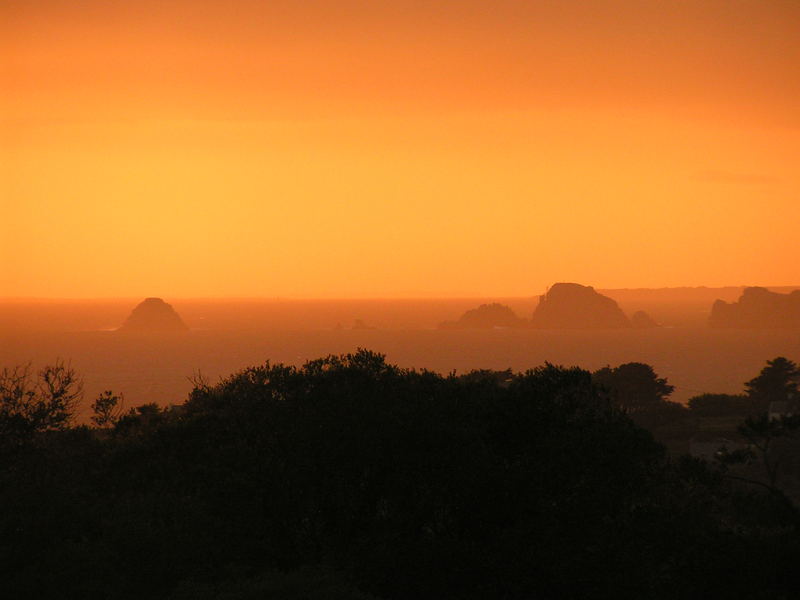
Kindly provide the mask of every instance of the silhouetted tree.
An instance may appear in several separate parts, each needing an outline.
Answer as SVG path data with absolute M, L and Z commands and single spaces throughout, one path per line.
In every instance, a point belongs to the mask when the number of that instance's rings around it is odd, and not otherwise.
M 794 362 L 783 357 L 778 357 L 772 360 L 767 361 L 767 366 L 763 368 L 759 375 L 753 379 L 745 383 L 745 390 L 749 397 L 760 404 L 765 411 L 770 402 L 795 402 L 800 400 L 800 369 Z
M 34 374 L 30 364 L 3 369 L 0 373 L 0 437 L 7 443 L 11 441 L 20 442 L 40 432 L 65 429 L 72 421 L 83 394 L 83 384 L 73 368 L 62 360 L 58 360 L 52 365 L 46 366 Z
M 732 470 L 727 473 L 729 477 L 764 487 L 781 500 L 800 526 L 800 514 L 787 497 L 785 481 L 788 477 L 795 480 L 791 483 L 796 487 L 800 482 L 797 477 L 800 467 L 800 416 L 796 413 L 799 399 L 800 371 L 795 363 L 781 356 L 768 361 L 758 376 L 745 383 L 746 398 L 750 405 L 751 413 L 738 428 L 738 432 L 747 442 L 747 446 L 736 451 L 724 453 L 721 457 L 722 464 L 728 467 L 735 465 L 748 465 L 749 469 Z M 772 413 L 768 408 L 772 402 L 782 404 L 782 412 Z
M 91 420 L 97 427 L 102 428 L 110 427 L 115 425 L 123 414 L 123 405 L 124 401 L 122 396 L 114 394 L 110 391 L 106 390 L 99 395 L 91 405 L 93 413 Z
M 794 522 L 796 527 L 800 526 L 800 512 L 787 495 L 783 480 L 787 474 L 797 477 L 797 471 L 800 466 L 800 417 L 795 416 L 776 419 L 770 419 L 766 412 L 756 417 L 748 417 L 738 430 L 748 443 L 747 447 L 729 452 L 723 452 L 718 459 L 723 466 L 747 465 L 752 468 L 745 470 L 738 469 L 726 470 L 726 475 L 732 479 L 763 487 L 775 497 Z
M 592 377 L 595 383 L 607 391 L 612 402 L 619 407 L 631 413 L 665 401 L 670 396 L 675 388 L 664 379 L 657 376 L 652 366 L 642 363 L 633 362 L 622 364 L 615 368 L 605 367 L 595 372 Z

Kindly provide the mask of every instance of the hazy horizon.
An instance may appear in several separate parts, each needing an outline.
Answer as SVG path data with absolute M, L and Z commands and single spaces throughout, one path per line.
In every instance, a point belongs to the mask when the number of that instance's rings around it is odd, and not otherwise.
M 189 296 L 158 294 L 150 294 L 111 296 L 0 296 L 0 302 L 75 301 L 139 301 L 148 297 L 155 297 L 173 300 L 208 301 L 344 301 L 358 300 L 363 301 L 397 301 L 454 300 L 525 299 L 536 298 L 545 293 L 550 286 L 539 292 L 524 294 L 497 294 L 450 296 L 417 296 L 413 295 L 403 296 L 283 296 L 279 295 L 227 296 L 223 295 Z M 612 288 L 588 284 L 599 292 L 668 292 L 691 291 L 739 290 L 749 287 L 760 287 L 775 291 L 788 291 L 800 288 L 800 284 L 795 285 L 785 284 L 776 285 L 760 284 L 749 284 L 708 286 L 704 285 L 692 286 L 622 287 Z

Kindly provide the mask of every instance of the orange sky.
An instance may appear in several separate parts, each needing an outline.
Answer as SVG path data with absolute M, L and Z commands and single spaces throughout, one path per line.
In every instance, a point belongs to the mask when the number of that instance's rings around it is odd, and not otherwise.
M 132 2 L 0 0 L 0 197 L 5 225 L 0 241 L 0 296 L 87 297 L 112 296 L 269 296 L 308 297 L 534 295 L 555 281 L 575 281 L 602 287 L 800 284 L 800 3 L 795 0 L 645 1 L 320 1 Z

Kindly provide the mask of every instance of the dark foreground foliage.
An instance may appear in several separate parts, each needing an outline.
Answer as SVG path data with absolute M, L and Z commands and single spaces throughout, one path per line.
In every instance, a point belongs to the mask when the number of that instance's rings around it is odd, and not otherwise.
M 166 410 L 147 405 L 116 421 L 112 429 L 78 427 L 41 431 L 22 444 L 0 444 L 0 587 L 5 598 L 163 599 L 463 599 L 596 598 L 790 598 L 800 583 L 796 512 L 764 493 L 736 490 L 697 460 L 670 461 L 661 447 L 595 388 L 590 372 L 547 365 L 523 374 L 480 372 L 460 377 L 399 369 L 372 352 L 314 360 L 300 369 L 274 364 L 245 370 L 214 386 L 199 384 L 185 404 Z

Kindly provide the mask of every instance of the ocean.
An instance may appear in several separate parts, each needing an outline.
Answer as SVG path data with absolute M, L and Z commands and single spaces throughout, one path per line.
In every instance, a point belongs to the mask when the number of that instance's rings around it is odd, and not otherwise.
M 780 355 L 800 361 L 800 331 L 714 330 L 687 316 L 681 324 L 646 330 L 562 331 L 519 329 L 473 330 L 437 330 L 439 321 L 453 320 L 485 299 L 444 300 L 284 301 L 192 301 L 172 302 L 192 330 L 182 334 L 130 335 L 114 331 L 137 301 L 7 302 L 0 305 L 0 366 L 5 367 L 31 362 L 36 368 L 60 358 L 69 361 L 85 381 L 84 411 L 96 395 L 106 389 L 125 395 L 127 407 L 154 401 L 162 405 L 183 403 L 192 387 L 191 378 L 199 373 L 211 383 L 248 366 L 270 362 L 297 365 L 328 354 L 347 353 L 362 347 L 386 354 L 388 361 L 403 367 L 461 373 L 477 368 L 525 370 L 547 362 L 593 370 L 632 361 L 649 363 L 676 388 L 672 399 L 683 402 L 700 392 L 740 392 L 745 381 L 755 376 L 768 360 Z M 499 299 L 512 306 L 520 316 L 529 316 L 536 299 Z M 351 329 L 356 318 L 375 329 Z

